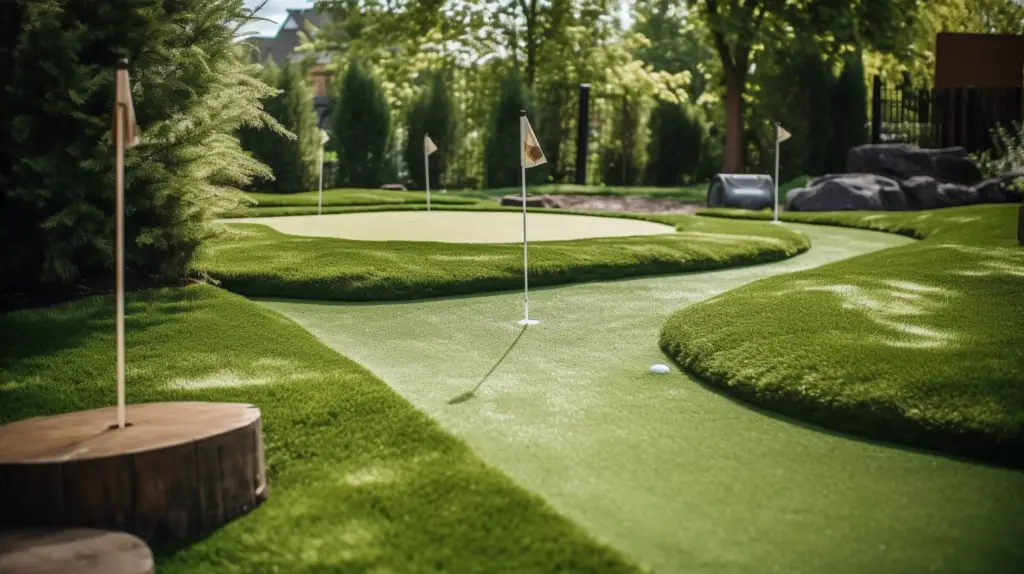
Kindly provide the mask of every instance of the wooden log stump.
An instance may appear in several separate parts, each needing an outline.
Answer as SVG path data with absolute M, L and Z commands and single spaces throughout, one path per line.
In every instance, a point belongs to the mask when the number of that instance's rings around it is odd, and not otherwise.
M 149 542 L 188 539 L 207 532 L 257 506 L 268 496 L 259 409 L 251 405 L 232 403 L 176 402 L 127 405 L 127 428 L 116 429 L 116 409 L 112 407 L 23 420 L 0 427 L 0 528 L 75 526 L 127 531 Z
M 126 533 L 77 528 L 73 529 L 41 529 L 0 531 L 0 574 L 154 574 L 154 560 L 151 550 L 142 540 Z

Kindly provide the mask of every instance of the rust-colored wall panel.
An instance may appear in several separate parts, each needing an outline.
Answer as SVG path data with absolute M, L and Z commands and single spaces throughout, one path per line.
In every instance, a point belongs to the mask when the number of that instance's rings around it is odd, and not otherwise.
M 1024 86 L 1024 36 L 988 34 L 939 33 L 936 42 L 936 55 L 935 88 L 948 88 L 966 86 L 999 88 Z

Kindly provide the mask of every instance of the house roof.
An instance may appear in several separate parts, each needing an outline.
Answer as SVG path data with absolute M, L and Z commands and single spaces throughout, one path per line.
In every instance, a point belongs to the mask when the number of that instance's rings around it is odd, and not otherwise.
M 261 63 L 265 62 L 269 59 L 281 64 L 286 58 L 296 58 L 295 51 L 301 42 L 299 36 L 300 31 L 311 36 L 306 24 L 319 28 L 329 21 L 329 17 L 312 9 L 290 9 L 275 37 L 263 36 L 252 37 L 248 40 L 256 49 L 253 55 L 254 60 Z M 318 57 L 318 61 L 323 58 Z

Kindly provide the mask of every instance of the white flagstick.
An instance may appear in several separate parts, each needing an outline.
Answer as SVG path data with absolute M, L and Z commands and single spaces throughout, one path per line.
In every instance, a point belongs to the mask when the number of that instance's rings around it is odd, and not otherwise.
M 520 128 L 520 144 L 521 170 L 522 196 L 523 234 L 523 262 L 524 284 L 524 319 L 518 323 L 525 326 L 539 324 L 539 320 L 531 320 L 529 316 L 528 285 L 528 251 L 527 228 L 527 213 L 526 204 L 527 200 L 526 191 L 526 165 L 525 152 L 526 138 L 525 127 L 523 119 L 526 115 L 526 111 L 521 111 Z
M 115 276 L 116 318 L 116 371 L 118 428 L 124 428 L 126 423 L 125 406 L 125 363 L 124 336 L 124 177 L 124 136 L 127 111 L 122 103 L 122 83 L 118 78 L 115 82 L 115 118 L 114 122 L 115 138 Z M 116 73 L 118 77 L 127 66 L 126 61 L 120 61 Z
M 321 130 L 321 144 L 319 154 L 319 182 L 318 205 L 318 215 L 322 215 L 322 205 L 323 183 L 323 169 L 324 147 L 329 138 L 328 134 L 323 130 Z
M 431 209 L 430 194 L 429 169 L 429 154 L 424 153 L 424 160 L 426 189 L 427 209 L 428 213 Z
M 779 174 L 780 160 L 779 156 L 780 152 L 780 126 L 777 122 L 776 127 L 775 158 L 774 196 L 774 214 L 773 223 L 779 223 Z

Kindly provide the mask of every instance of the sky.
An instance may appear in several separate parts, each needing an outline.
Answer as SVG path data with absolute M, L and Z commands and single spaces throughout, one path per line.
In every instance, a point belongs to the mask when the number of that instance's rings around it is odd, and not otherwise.
M 260 21 L 246 27 L 244 32 L 251 32 L 261 36 L 274 36 L 287 14 L 287 9 L 304 9 L 313 7 L 313 0 L 266 0 L 265 4 L 257 15 L 270 21 Z M 260 5 L 265 0 L 243 0 L 247 8 L 254 8 Z

